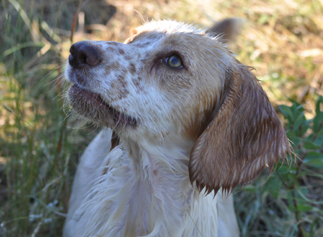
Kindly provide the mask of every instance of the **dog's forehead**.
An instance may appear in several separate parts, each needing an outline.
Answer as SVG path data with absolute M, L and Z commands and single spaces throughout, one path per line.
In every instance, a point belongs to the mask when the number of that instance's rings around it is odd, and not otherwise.
M 184 35 L 185 34 L 193 34 L 197 36 L 205 36 L 205 32 L 203 29 L 199 29 L 191 25 L 186 24 L 179 22 L 167 20 L 162 20 L 164 21 L 152 21 L 147 23 L 132 30 L 132 35 L 128 40 L 127 38 L 126 43 L 132 42 L 135 40 L 138 44 L 138 41 L 143 42 L 153 42 L 157 43 L 158 40 L 165 37 L 175 34 L 180 33 Z
M 137 32 L 151 32 L 170 33 L 178 33 L 176 32 L 188 33 L 203 34 L 204 30 L 196 27 L 192 25 L 186 24 L 180 22 L 168 20 L 165 20 L 161 21 L 153 21 L 146 23 L 143 25 L 136 28 Z

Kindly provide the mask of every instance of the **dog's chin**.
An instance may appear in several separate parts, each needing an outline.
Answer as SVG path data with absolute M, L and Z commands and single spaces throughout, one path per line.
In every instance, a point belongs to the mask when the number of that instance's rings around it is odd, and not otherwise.
M 69 88 L 68 94 L 69 102 L 75 112 L 84 117 L 88 119 L 94 123 L 100 126 L 104 126 L 112 128 L 116 128 L 120 127 L 123 128 L 127 126 L 133 127 L 137 127 L 137 120 L 129 116 L 118 111 L 109 105 L 102 99 L 100 95 L 92 92 L 88 90 L 82 88 L 75 84 Z

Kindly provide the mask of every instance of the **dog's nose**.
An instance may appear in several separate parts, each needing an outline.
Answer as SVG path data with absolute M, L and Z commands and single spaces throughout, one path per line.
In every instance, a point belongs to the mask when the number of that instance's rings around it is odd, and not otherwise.
M 94 46 L 88 44 L 88 43 L 82 41 L 72 45 L 70 49 L 70 54 L 68 59 L 71 66 L 75 68 L 76 68 L 83 65 L 95 66 L 99 64 L 100 60 L 98 53 Z

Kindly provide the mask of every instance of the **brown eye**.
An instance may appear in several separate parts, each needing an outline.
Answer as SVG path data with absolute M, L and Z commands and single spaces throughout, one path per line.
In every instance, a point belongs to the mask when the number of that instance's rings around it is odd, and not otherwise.
M 166 63 L 171 67 L 176 68 L 181 68 L 183 66 L 182 61 L 180 57 L 176 55 L 173 55 L 171 56 L 166 59 Z

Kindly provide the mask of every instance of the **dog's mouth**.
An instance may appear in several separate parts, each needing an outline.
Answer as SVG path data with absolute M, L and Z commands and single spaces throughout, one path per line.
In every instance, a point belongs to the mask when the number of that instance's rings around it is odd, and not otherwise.
M 107 124 L 111 123 L 111 117 L 113 120 L 115 125 L 128 125 L 133 126 L 137 125 L 137 120 L 134 118 L 118 111 L 114 108 L 105 102 L 99 94 L 90 91 L 82 88 L 75 84 L 70 87 L 70 88 L 68 93 L 72 107 L 79 113 L 84 116 L 89 118 L 95 122 Z

